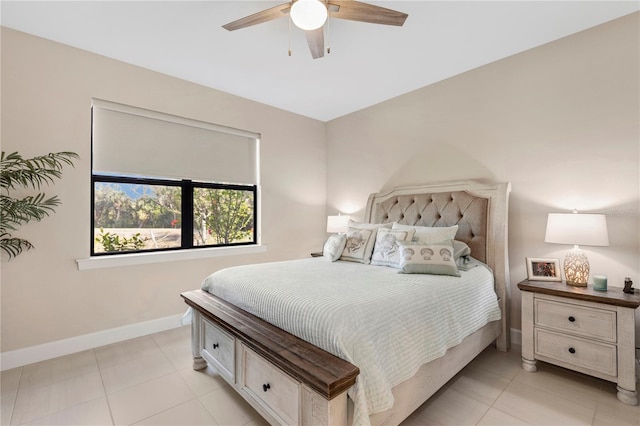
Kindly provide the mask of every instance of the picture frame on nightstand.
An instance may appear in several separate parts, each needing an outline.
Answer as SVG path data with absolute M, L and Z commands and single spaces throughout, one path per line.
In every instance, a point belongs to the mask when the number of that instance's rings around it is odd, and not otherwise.
M 528 280 L 537 281 L 562 281 L 562 277 L 559 260 L 558 259 L 538 258 L 533 258 L 527 257 L 526 260 Z

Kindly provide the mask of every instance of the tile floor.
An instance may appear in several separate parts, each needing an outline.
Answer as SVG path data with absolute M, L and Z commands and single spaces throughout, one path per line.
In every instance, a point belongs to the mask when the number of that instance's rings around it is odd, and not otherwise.
M 1 425 L 241 425 L 266 425 L 265 421 L 211 369 L 198 372 L 192 370 L 188 326 L 2 372 L 1 377 Z M 527 373 L 520 368 L 519 347 L 508 353 L 499 352 L 492 348 L 486 350 L 402 424 L 407 426 L 424 425 L 640 425 L 640 406 L 628 406 L 617 401 L 613 384 L 543 364 L 536 373 Z

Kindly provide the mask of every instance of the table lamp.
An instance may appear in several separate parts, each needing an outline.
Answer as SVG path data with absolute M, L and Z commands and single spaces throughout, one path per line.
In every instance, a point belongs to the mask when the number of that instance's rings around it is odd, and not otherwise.
M 575 209 L 573 213 L 549 213 L 544 241 L 548 243 L 567 244 L 575 245 L 573 249 L 568 252 L 564 260 L 563 268 L 567 284 L 580 287 L 587 287 L 590 267 L 585 253 L 580 249 L 578 245 L 599 246 L 608 246 L 609 244 L 606 216 L 602 214 L 579 214 Z
M 346 215 L 331 215 L 327 217 L 327 224 L 326 233 L 343 233 L 347 231 L 350 216 Z

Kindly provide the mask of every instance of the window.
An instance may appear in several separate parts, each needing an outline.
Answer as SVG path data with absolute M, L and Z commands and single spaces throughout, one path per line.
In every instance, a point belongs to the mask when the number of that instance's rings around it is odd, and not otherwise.
M 98 255 L 222 246 L 249 245 L 258 243 L 259 235 L 257 227 L 258 196 L 258 134 L 99 100 L 92 100 L 92 227 L 91 254 Z

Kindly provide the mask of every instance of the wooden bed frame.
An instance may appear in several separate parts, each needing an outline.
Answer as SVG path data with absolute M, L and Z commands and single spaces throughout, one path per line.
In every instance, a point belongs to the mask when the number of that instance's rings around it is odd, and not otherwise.
M 294 424 L 335 426 L 351 424 L 352 401 L 347 398 L 347 390 L 354 384 L 359 371 L 357 367 L 318 348 L 202 290 L 196 290 L 181 294 L 186 303 L 193 308 L 192 347 L 195 370 L 203 369 L 209 364 L 216 368 L 222 377 L 271 424 Z M 443 226 L 460 225 L 456 239 L 466 242 L 471 248 L 472 255 L 490 266 L 495 275 L 495 288 L 503 318 L 488 324 L 468 337 L 459 345 L 449 349 L 443 357 L 426 364 L 411 378 L 393 388 L 395 403 L 392 409 L 370 416 L 371 425 L 398 425 L 495 340 L 498 350 L 509 350 L 509 285 L 507 238 L 508 234 L 507 218 L 510 183 L 486 184 L 475 181 L 466 181 L 397 188 L 388 192 L 370 194 L 365 211 L 365 221 L 373 223 L 390 222 L 427 226 Z

